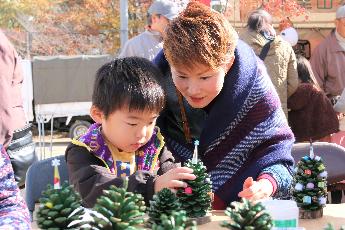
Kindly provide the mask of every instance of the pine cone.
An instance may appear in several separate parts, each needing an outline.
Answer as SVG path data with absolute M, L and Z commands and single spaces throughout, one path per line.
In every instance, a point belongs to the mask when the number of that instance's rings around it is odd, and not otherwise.
M 179 189 L 177 192 L 177 196 L 182 206 L 182 209 L 186 211 L 188 217 L 196 218 L 205 216 L 207 212 L 211 207 L 211 199 L 210 195 L 212 191 L 211 190 L 212 185 L 209 176 L 206 171 L 206 168 L 200 160 L 194 165 L 189 159 L 185 166 L 193 169 L 193 174 L 195 174 L 196 178 L 195 180 L 185 181 L 188 185 L 188 187 L 184 189 Z
M 60 189 L 54 189 L 52 185 L 48 185 L 46 190 L 42 192 L 43 197 L 39 199 L 40 205 L 39 209 L 37 213 L 37 220 L 38 226 L 42 229 L 68 229 L 67 227 L 70 222 L 77 219 L 79 215 L 84 211 L 80 208 L 80 212 L 70 218 L 69 216 L 73 211 L 81 206 L 81 200 L 80 195 L 73 190 L 72 186 L 65 182 Z
M 155 195 L 153 196 L 153 200 L 150 201 L 150 206 L 148 212 L 149 217 L 149 221 L 151 224 L 155 223 L 159 225 L 161 221 L 160 217 L 162 214 L 166 214 L 167 216 L 171 215 L 173 211 L 180 211 L 181 209 L 181 205 L 178 200 L 175 194 L 170 190 L 166 188 L 164 188 L 159 192 Z
M 112 230 L 112 223 L 105 217 L 101 214 L 95 211 L 91 210 L 86 210 L 84 214 L 79 216 L 79 220 L 74 221 L 70 223 L 70 227 L 71 229 L 90 230 Z
M 186 216 L 186 212 L 183 210 L 175 212 L 174 210 L 170 215 L 162 214 L 160 217 L 160 222 L 159 224 L 155 223 L 153 224 L 152 229 L 155 230 L 178 230 L 189 229 L 193 230 L 196 229 L 196 223 L 195 221 L 189 222 L 187 217 Z
M 143 198 L 140 194 L 135 194 L 131 192 L 127 192 L 124 188 L 118 188 L 112 185 L 109 190 L 104 190 L 104 195 L 97 199 L 94 209 L 96 211 L 103 215 L 106 219 L 110 221 L 113 229 L 119 230 L 126 229 L 130 229 L 134 226 L 143 223 L 144 221 L 143 217 L 145 213 L 144 212 L 146 208 Z M 96 219 L 96 224 L 100 224 L 97 221 Z M 104 221 L 103 219 L 98 221 Z
M 245 199 L 241 202 L 232 202 L 228 208 L 226 209 L 225 214 L 230 217 L 231 221 L 229 222 L 224 221 L 221 225 L 223 227 L 234 230 L 240 230 L 244 229 L 249 230 L 270 230 L 273 226 L 272 218 L 265 210 L 264 206 L 260 203 L 253 204 L 249 201 Z

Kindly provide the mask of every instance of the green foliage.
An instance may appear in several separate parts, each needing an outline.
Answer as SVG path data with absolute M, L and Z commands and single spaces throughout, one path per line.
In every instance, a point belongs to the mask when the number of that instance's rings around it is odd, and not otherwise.
M 162 214 L 160 218 L 160 223 L 158 224 L 154 223 L 152 227 L 153 230 L 181 230 L 188 229 L 192 230 L 196 229 L 196 223 L 195 221 L 189 222 L 185 212 L 186 211 L 182 210 L 177 212 L 173 211 L 170 215 Z
M 201 217 L 205 216 L 207 212 L 211 207 L 211 197 L 210 197 L 212 185 L 209 176 L 206 171 L 206 168 L 200 160 L 194 165 L 189 159 L 185 166 L 193 169 L 193 173 L 197 176 L 195 180 L 185 181 L 188 185 L 188 187 L 184 189 L 179 189 L 177 192 L 177 196 L 180 201 L 183 210 L 187 211 L 187 216 L 192 218 Z
M 75 192 L 72 187 L 65 182 L 60 189 L 54 189 L 52 185 L 48 185 L 46 190 L 42 192 L 42 198 L 39 199 L 40 205 L 37 214 L 37 222 L 38 226 L 42 229 L 66 229 L 70 222 L 76 220 L 81 213 L 82 209 L 77 215 L 69 216 L 74 210 L 81 207 L 81 199 L 79 194 Z
M 175 211 L 180 211 L 181 209 L 181 205 L 175 194 L 170 190 L 166 188 L 165 188 L 159 192 L 155 195 L 153 196 L 153 200 L 150 201 L 150 206 L 148 210 L 149 221 L 152 225 L 154 223 L 156 224 L 160 224 L 161 222 L 161 215 L 166 214 L 164 215 L 169 216 Z
M 229 207 L 225 210 L 225 214 L 231 218 L 230 222 L 223 221 L 220 226 L 233 230 L 254 230 L 258 229 L 263 230 L 270 230 L 273 226 L 273 222 L 271 217 L 265 210 L 264 206 L 260 203 L 254 204 L 247 200 L 243 198 L 242 202 L 232 202 Z
M 294 199 L 299 207 L 303 209 L 312 211 L 321 209 L 325 205 L 326 201 L 327 193 L 327 183 L 326 179 L 327 175 L 322 159 L 318 156 L 313 157 L 305 156 L 299 161 L 295 170 L 295 175 L 293 184 L 292 193 Z
M 144 223 L 143 217 L 145 213 L 145 203 L 141 195 L 126 191 L 126 188 L 119 188 L 113 185 L 108 190 L 104 190 L 102 196 L 98 198 L 95 205 L 93 209 L 96 212 L 91 213 L 92 220 L 84 221 L 72 226 L 79 229 L 108 230 L 127 230 L 136 229 L 135 226 Z

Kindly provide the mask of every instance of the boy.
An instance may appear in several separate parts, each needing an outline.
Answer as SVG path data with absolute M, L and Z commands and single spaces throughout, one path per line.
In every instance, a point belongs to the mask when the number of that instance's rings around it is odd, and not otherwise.
M 118 59 L 104 65 L 97 71 L 94 87 L 90 115 L 96 123 L 91 126 L 87 133 L 73 140 L 66 150 L 66 157 L 69 173 L 69 181 L 81 195 L 84 207 L 92 207 L 97 199 L 102 193 L 103 189 L 107 189 L 111 185 L 122 186 L 124 178 L 128 176 L 128 191 L 142 194 L 147 204 L 154 194 L 164 188 L 171 188 L 186 187 L 186 183 L 181 181 L 195 179 L 191 169 L 183 167 L 176 167 L 173 156 L 164 146 L 164 140 L 159 130 L 155 125 L 156 120 L 165 103 L 165 93 L 159 82 L 160 72 L 151 62 L 143 58 L 133 57 Z M 160 165 L 157 173 L 159 176 L 153 174 L 159 161 Z

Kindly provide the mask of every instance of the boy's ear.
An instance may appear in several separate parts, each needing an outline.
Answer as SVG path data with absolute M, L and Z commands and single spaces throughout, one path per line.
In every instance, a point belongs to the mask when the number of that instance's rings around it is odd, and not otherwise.
M 102 123 L 103 113 L 99 108 L 94 105 L 92 105 L 92 107 L 90 109 L 90 115 L 93 120 L 97 123 Z

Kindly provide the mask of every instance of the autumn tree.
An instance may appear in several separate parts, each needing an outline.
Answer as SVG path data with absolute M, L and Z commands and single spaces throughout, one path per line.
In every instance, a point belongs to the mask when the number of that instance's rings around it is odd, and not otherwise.
M 25 50 L 25 43 L 30 42 L 31 52 L 32 56 L 41 55 L 56 55 L 65 54 L 69 55 L 80 54 L 103 54 L 107 53 L 114 54 L 120 45 L 120 11 L 120 0 L 58 0 L 54 1 L 46 0 L 18 0 L 12 1 L 0 0 L 0 12 L 7 12 L 0 17 L 0 24 L 4 28 L 9 28 L 13 30 L 8 33 L 14 42 L 23 57 Z M 146 12 L 150 1 L 129 0 L 129 38 L 144 30 L 144 26 L 146 22 Z M 27 41 L 27 32 L 31 36 L 31 40 Z M 16 33 L 13 33 L 14 28 Z
M 241 18 L 247 18 L 247 14 L 253 10 L 260 8 L 264 9 L 265 10 L 270 13 L 273 17 L 275 17 L 281 21 L 282 20 L 286 20 L 287 18 L 291 18 L 299 16 L 305 16 L 305 19 L 308 19 L 308 17 L 306 9 L 296 1 L 294 0 L 240 0 L 241 8 L 241 14 L 242 12 Z
M 44 55 L 65 55 L 88 54 L 115 54 L 120 47 L 120 0 L 7 0 L 0 0 L 0 26 L 4 29 L 6 34 L 13 42 L 21 56 L 26 56 L 29 51 L 31 56 Z M 225 15 L 230 15 L 236 9 L 235 4 L 241 4 L 240 8 L 242 12 L 249 12 L 260 7 L 265 9 L 274 16 L 282 19 L 285 17 L 292 17 L 305 14 L 305 9 L 293 0 L 221 0 L 224 4 L 224 11 Z M 147 10 L 153 0 L 128 0 L 129 14 L 128 37 L 130 38 L 143 31 L 146 24 Z M 174 0 L 178 5 L 183 6 L 187 4 L 190 0 Z M 245 14 L 240 16 L 242 19 L 246 18 Z

